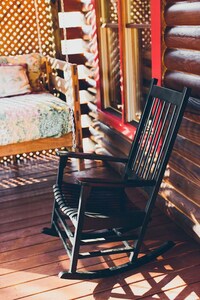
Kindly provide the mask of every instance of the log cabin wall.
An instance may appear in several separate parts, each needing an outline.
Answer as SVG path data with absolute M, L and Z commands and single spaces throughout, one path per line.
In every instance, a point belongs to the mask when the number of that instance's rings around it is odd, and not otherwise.
M 200 129 L 200 39 L 200 1 L 166 1 L 163 5 L 163 73 L 163 84 L 167 87 L 181 91 L 184 86 L 192 87 L 192 96 L 189 101 L 174 149 L 173 154 L 169 163 L 169 168 L 166 173 L 166 180 L 162 187 L 161 192 L 162 197 L 159 198 L 158 203 L 169 216 L 195 238 L 200 239 L 199 225 L 200 217 L 200 194 L 199 189 L 200 183 L 199 179 L 200 175 L 199 169 L 200 157 L 200 139 L 199 135 Z
M 174 148 L 164 180 L 158 197 L 157 204 L 166 214 L 189 234 L 199 242 L 200 238 L 199 219 L 200 221 L 199 173 L 200 151 L 199 147 L 200 143 L 199 134 L 200 120 L 199 116 L 200 112 L 200 1 L 162 1 L 163 17 L 162 29 L 163 35 L 163 52 L 162 63 L 163 85 L 176 90 L 182 90 L 183 86 L 188 86 L 192 88 L 192 96 L 189 101 L 184 117 Z M 130 146 L 130 141 L 126 139 L 123 135 L 102 123 L 96 111 L 96 117 L 91 128 L 91 132 L 94 140 L 98 143 L 98 151 L 102 153 L 121 154 L 127 154 Z

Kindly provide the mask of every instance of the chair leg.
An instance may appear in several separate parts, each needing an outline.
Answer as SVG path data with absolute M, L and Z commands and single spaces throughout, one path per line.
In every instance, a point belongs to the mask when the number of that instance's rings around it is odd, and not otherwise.
M 59 236 L 56 229 L 55 230 L 54 222 L 56 222 L 57 218 L 56 213 L 55 215 L 56 201 L 54 197 L 54 201 L 52 210 L 51 223 L 51 227 L 49 228 L 45 227 L 44 229 L 43 227 L 42 233 L 53 236 Z M 66 168 L 67 158 L 65 157 L 60 157 L 58 170 L 56 182 L 57 184 L 61 184 L 63 179 L 63 174 L 65 166 Z
M 53 207 L 52 211 L 51 224 L 50 228 L 46 227 L 45 226 L 42 230 L 42 233 L 49 235 L 58 237 L 59 236 L 55 228 L 54 223 L 55 222 L 57 217 L 55 213 L 56 200 L 54 199 Z
M 62 183 L 64 170 L 66 166 L 68 158 L 66 157 L 62 157 L 61 155 L 59 162 L 57 177 L 56 182 L 58 185 L 61 185 Z
M 79 255 L 80 246 L 81 236 L 82 231 L 84 222 L 84 217 L 85 205 L 87 200 L 90 193 L 91 188 L 86 185 L 82 185 L 81 188 L 79 201 L 78 212 L 77 221 L 77 225 L 75 228 L 74 239 L 72 247 L 72 249 L 70 257 L 70 267 L 68 272 L 63 272 L 66 273 L 72 274 L 76 273 L 77 266 Z M 62 272 L 58 275 L 62 278 L 62 274 L 64 274 Z
M 71 256 L 70 258 L 70 262 L 69 273 L 74 273 L 76 272 L 78 260 L 80 247 L 80 236 L 79 238 L 80 232 L 76 232 L 75 234 L 74 243 L 72 250 Z

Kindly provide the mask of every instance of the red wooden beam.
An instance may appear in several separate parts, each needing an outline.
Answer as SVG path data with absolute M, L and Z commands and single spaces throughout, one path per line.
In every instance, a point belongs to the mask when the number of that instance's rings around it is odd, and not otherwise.
M 161 84 L 162 74 L 162 42 L 161 21 L 162 1 L 160 0 L 151 0 L 151 29 L 152 49 L 152 77 L 154 77 L 158 79 L 158 84 Z

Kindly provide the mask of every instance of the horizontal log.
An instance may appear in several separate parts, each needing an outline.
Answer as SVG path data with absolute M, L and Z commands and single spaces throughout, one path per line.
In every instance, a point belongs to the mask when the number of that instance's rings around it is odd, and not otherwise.
M 194 114 L 198 116 L 200 115 L 200 100 L 196 98 L 190 97 L 189 100 L 188 105 L 186 111 L 191 112 L 194 116 Z M 196 118 L 195 116 L 194 118 Z
M 83 32 L 81 27 L 75 27 L 71 28 L 67 28 L 67 39 L 75 39 L 82 38 L 83 36 Z
M 170 167 L 169 172 L 165 173 L 168 175 L 166 176 L 165 174 L 165 181 L 175 188 L 176 190 L 187 198 L 191 200 L 190 201 L 195 203 L 200 206 L 199 190 L 200 186 L 187 179 L 183 176 L 171 168 Z
M 164 58 L 164 63 L 168 70 L 173 70 L 180 71 L 188 73 L 200 75 L 200 51 L 185 50 L 179 49 L 168 49 L 165 51 Z
M 199 243 L 200 243 L 200 239 L 198 229 L 199 224 L 197 223 L 195 223 L 190 219 L 182 212 L 179 210 L 169 202 L 164 199 L 160 196 L 158 196 L 157 201 L 157 206 L 167 215 L 180 227 L 187 233 L 192 237 Z
M 193 2 L 181 1 L 183 2 L 179 2 L 166 6 L 164 15 L 165 21 L 168 26 L 187 25 L 199 25 L 200 15 L 200 2 Z
M 187 119 L 197 123 L 200 124 L 200 115 L 199 117 L 200 113 L 198 114 L 193 113 L 189 111 L 185 111 L 184 115 L 185 119 Z M 200 105 L 200 100 L 199 103 Z
M 199 165 L 195 164 L 189 160 L 185 159 L 185 158 L 174 151 L 171 156 L 170 159 L 169 164 L 170 168 L 172 168 L 178 173 L 185 177 L 187 179 L 193 182 L 198 185 L 200 185 L 200 170 Z
M 199 98 L 200 92 L 200 76 L 196 75 L 189 74 L 181 72 L 175 71 L 171 71 L 167 70 L 164 75 L 164 85 L 167 87 L 177 90 L 182 91 L 184 87 L 184 86 L 189 87 L 192 89 L 191 96 L 197 98 Z
M 200 154 L 199 147 L 197 144 L 193 143 L 187 139 L 179 135 L 178 135 L 175 142 L 173 149 L 173 151 L 175 151 L 179 153 L 181 155 L 193 162 L 197 164 L 199 164 L 200 160 Z
M 200 124 L 197 123 L 187 119 L 183 118 L 182 123 L 181 121 L 181 126 L 179 130 L 179 134 L 184 137 L 200 146 Z
M 87 61 L 86 57 L 82 54 L 73 54 L 71 55 L 72 54 L 68 55 L 69 62 L 72 63 L 79 65 L 81 64 L 85 64 Z
M 165 31 L 164 36 L 165 43 L 168 48 L 179 48 L 195 50 L 200 50 L 200 42 L 199 44 L 200 36 L 200 27 L 198 26 L 180 26 L 176 27 L 167 27 Z
M 108 137 L 107 136 L 103 137 L 101 136 L 98 141 L 98 144 L 102 147 L 100 148 L 104 149 L 110 153 L 115 156 L 119 156 L 120 157 L 124 156 L 124 154 L 121 150 L 123 147 L 122 145 L 121 149 L 118 148 L 116 143 L 114 146 L 112 143 L 112 140 L 108 139 Z
M 173 207 L 174 205 L 190 219 L 194 222 L 200 222 L 200 207 L 196 204 L 192 202 L 181 194 L 176 191 L 171 185 L 165 185 L 163 189 L 161 185 L 161 188 L 159 192 L 159 195 L 163 197 L 167 202 L 167 203 L 171 202 Z
M 110 143 L 110 147 L 112 148 L 115 146 L 118 150 L 119 151 L 126 155 L 129 153 L 130 149 L 130 145 L 131 141 L 121 134 L 120 134 L 113 129 L 106 125 L 101 122 L 99 122 L 99 131 L 103 132 L 104 139 L 106 144 L 108 143 L 106 142 Z M 120 148 L 120 150 L 118 149 Z M 120 147 L 119 146 L 120 144 Z
M 147 80 L 151 80 L 152 76 L 152 70 L 150 66 L 147 66 L 143 65 L 141 69 L 141 76 L 142 78 Z
M 64 0 L 64 10 L 65 12 L 78 11 L 82 11 L 83 4 L 82 4 L 80 0 L 66 1 Z

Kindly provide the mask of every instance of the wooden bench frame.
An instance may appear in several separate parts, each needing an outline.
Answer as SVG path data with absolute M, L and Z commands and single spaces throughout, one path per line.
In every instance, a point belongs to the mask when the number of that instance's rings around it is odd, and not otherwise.
M 78 78 L 77 65 L 73 64 L 53 58 L 47 56 L 46 61 L 46 74 L 48 89 L 51 93 L 60 92 L 65 96 L 67 91 L 68 84 L 67 83 L 67 70 L 71 70 L 71 79 L 73 95 L 74 124 L 75 128 L 75 137 L 72 132 L 66 134 L 58 138 L 53 138 L 53 137 L 17 143 L 0 146 L 0 157 L 2 157 L 26 153 L 52 149 L 64 147 L 72 149 L 74 137 L 76 143 L 76 149 L 82 152 L 82 140 L 81 117 L 80 107 L 79 90 L 79 85 Z M 62 71 L 64 79 L 61 77 L 58 70 Z

